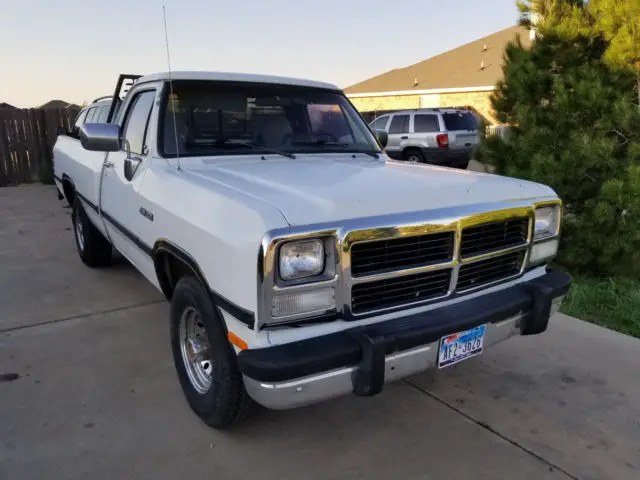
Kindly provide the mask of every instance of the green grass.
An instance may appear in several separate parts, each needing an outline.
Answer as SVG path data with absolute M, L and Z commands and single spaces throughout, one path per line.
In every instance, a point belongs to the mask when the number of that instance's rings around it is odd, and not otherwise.
M 632 336 L 640 338 L 640 281 L 620 278 L 604 279 L 593 279 L 585 277 L 574 277 L 570 293 L 565 300 L 561 308 L 561 312 Z

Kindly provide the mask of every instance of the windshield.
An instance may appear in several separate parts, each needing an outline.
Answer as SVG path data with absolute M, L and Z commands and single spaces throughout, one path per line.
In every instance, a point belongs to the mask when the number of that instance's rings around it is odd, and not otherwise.
M 314 88 L 263 84 L 250 84 L 242 85 L 217 82 L 175 81 L 173 85 L 173 94 L 167 92 L 159 142 L 164 156 L 225 155 L 239 153 L 260 153 L 260 147 L 264 147 L 264 153 L 275 150 L 291 154 L 300 153 L 346 152 L 379 153 L 380 149 L 373 135 L 353 107 L 341 93 Z M 174 112 L 176 124 L 174 132 Z

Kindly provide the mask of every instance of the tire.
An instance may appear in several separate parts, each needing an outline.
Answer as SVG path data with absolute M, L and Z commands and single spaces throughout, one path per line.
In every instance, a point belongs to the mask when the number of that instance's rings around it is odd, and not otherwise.
M 75 196 L 74 189 L 73 185 L 70 180 L 66 179 L 62 183 L 63 190 L 62 192 L 63 196 L 67 203 L 69 207 L 73 207 L 73 204 L 75 200 Z
M 88 218 L 80 201 L 77 197 L 73 202 L 72 220 L 74 236 L 79 256 L 86 265 L 92 268 L 107 266 L 111 264 L 112 254 L 112 246 L 97 228 L 92 223 Z
M 174 363 L 182 389 L 190 407 L 208 426 L 219 429 L 224 429 L 240 422 L 246 415 L 252 402 L 245 389 L 242 377 L 238 367 L 237 356 L 227 338 L 226 328 L 208 293 L 201 283 L 192 276 L 183 276 L 178 282 L 172 297 L 170 313 L 170 334 Z M 187 325 L 191 325 L 195 328 L 191 331 Z M 193 341 L 188 343 L 187 336 Z M 209 373 L 207 385 L 207 368 Z
M 410 162 L 417 163 L 425 163 L 425 159 L 424 156 L 420 150 L 415 148 L 408 148 L 403 153 L 403 159 Z

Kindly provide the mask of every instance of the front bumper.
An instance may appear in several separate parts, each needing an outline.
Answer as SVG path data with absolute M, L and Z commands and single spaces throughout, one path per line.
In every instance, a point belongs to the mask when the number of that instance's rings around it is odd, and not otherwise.
M 379 393 L 385 384 L 437 366 L 440 339 L 444 336 L 486 324 L 485 348 L 517 334 L 526 335 L 538 334 L 546 330 L 549 319 L 559 308 L 561 300 L 569 291 L 571 280 L 569 276 L 557 271 L 549 271 L 545 275 L 500 291 L 491 293 L 441 308 L 292 343 L 258 349 L 244 350 L 237 356 L 248 393 L 259 404 L 271 409 L 288 409 L 325 400 L 352 392 L 359 396 L 370 396 Z

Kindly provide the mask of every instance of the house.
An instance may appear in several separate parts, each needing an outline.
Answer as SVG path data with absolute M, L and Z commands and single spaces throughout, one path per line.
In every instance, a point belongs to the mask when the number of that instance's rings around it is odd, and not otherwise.
M 524 47 L 530 46 L 534 35 L 527 27 L 513 26 L 423 61 L 406 67 L 392 70 L 346 88 L 345 93 L 360 112 L 369 114 L 402 109 L 449 107 L 470 107 L 483 117 L 488 124 L 497 123 L 490 102 L 490 97 L 498 80 L 502 78 L 503 55 L 507 44 L 519 37 Z
M 16 107 L 12 105 L 5 102 L 0 102 L 0 109 L 17 109 Z
M 79 109 L 80 107 L 74 104 L 69 103 L 61 100 L 50 100 L 50 101 L 44 104 L 37 108 L 52 109 L 69 109 L 67 108 Z

